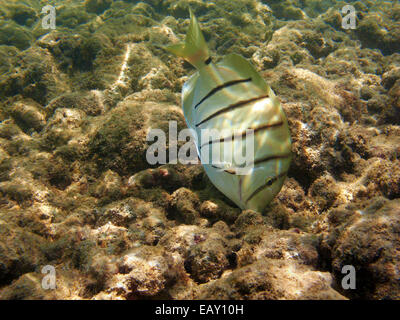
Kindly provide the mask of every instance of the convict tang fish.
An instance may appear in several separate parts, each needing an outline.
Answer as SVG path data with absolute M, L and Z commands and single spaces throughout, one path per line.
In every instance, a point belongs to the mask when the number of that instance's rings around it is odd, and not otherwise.
M 286 116 L 278 99 L 264 80 L 247 60 L 236 54 L 230 54 L 217 64 L 213 62 L 196 18 L 190 10 L 190 26 L 184 42 L 167 47 L 169 51 L 191 63 L 197 70 L 184 85 L 182 91 L 182 101 L 184 113 L 187 124 L 197 135 L 196 145 L 198 153 L 207 174 L 214 185 L 242 209 L 252 209 L 261 212 L 280 190 L 287 175 L 291 160 L 291 139 Z

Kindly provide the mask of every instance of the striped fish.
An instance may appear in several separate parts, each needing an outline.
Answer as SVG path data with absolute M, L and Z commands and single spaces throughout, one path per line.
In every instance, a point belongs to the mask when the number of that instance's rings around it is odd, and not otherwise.
M 247 60 L 237 54 L 231 54 L 225 57 L 221 62 L 214 64 L 196 18 L 190 10 L 190 26 L 184 42 L 167 47 L 166 49 L 178 56 L 182 57 L 194 66 L 197 70 L 184 85 L 182 91 L 182 101 L 184 114 L 188 127 L 196 132 L 196 147 L 208 177 L 217 188 L 234 202 L 242 209 L 250 209 L 262 212 L 268 204 L 280 190 L 287 175 L 291 160 L 291 140 L 286 116 L 277 98 L 271 89 Z M 236 156 L 245 154 L 249 149 L 253 150 L 253 159 L 244 166 L 236 161 Z M 215 129 L 224 133 L 215 139 L 208 137 L 205 141 L 202 132 Z M 254 148 L 248 147 L 244 140 L 248 141 L 249 135 L 253 140 Z M 231 161 L 220 161 L 225 159 L 225 155 L 231 153 Z M 248 168 L 245 174 L 237 172 L 239 168 Z M 210 161 L 203 161 L 207 156 Z M 220 162 L 213 162 L 214 157 Z

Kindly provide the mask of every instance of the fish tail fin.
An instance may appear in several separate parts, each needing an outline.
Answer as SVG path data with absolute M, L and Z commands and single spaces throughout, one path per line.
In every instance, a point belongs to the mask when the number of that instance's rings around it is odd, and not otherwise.
M 198 22 L 191 9 L 190 9 L 190 24 L 189 29 L 186 36 L 185 42 L 173 45 L 166 47 L 166 51 L 167 50 L 176 55 L 183 58 L 194 66 L 198 69 L 205 65 L 205 63 L 209 58 L 209 51 L 203 35 Z

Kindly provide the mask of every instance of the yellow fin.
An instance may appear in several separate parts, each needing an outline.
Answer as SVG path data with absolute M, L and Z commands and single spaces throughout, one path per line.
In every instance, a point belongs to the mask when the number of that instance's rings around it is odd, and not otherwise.
M 265 81 L 255 69 L 251 64 L 251 63 L 241 56 L 237 54 L 228 54 L 222 61 L 218 63 L 218 66 L 223 66 L 235 71 L 244 78 L 248 78 L 251 77 L 254 84 L 263 90 L 269 93 L 271 90 Z
M 193 13 L 190 8 L 190 24 L 188 32 L 187 31 L 185 42 L 169 46 L 165 48 L 167 50 L 176 55 L 185 59 L 186 60 L 198 69 L 205 65 L 205 61 L 209 58 L 209 51 L 203 35 L 197 20 Z

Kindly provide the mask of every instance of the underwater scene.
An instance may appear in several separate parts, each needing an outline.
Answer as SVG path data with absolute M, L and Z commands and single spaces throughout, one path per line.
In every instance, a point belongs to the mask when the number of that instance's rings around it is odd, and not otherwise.
M 0 299 L 101 300 L 361 300 L 400 300 L 400 1 L 272 0 L 30 0 L 20 1 L 0 0 Z

